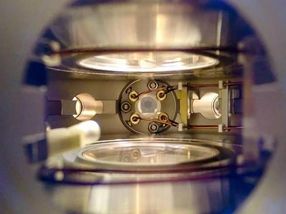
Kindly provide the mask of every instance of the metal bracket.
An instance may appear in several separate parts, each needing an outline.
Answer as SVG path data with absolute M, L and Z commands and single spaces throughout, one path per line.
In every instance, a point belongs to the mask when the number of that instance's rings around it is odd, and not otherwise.
M 218 84 L 219 90 L 220 107 L 221 117 L 221 124 L 219 124 L 218 128 L 218 132 L 224 132 L 229 125 L 230 110 L 229 97 L 230 93 L 229 92 L 229 87 L 227 83 L 226 85 L 226 81 L 224 81 L 220 80 Z

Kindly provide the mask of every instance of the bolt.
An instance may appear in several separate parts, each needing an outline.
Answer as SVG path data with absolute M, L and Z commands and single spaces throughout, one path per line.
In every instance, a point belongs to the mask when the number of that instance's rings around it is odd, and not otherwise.
M 156 133 L 158 131 L 159 127 L 156 123 L 153 122 L 149 124 L 149 128 L 148 126 L 150 132 L 152 133 Z
M 132 114 L 130 118 L 131 123 L 135 124 L 135 125 L 139 123 L 140 121 L 140 117 L 136 114 Z
M 157 96 L 157 98 L 161 101 L 165 99 L 167 95 L 166 95 L 165 91 L 161 90 L 162 91 L 158 91 Z
M 131 109 L 131 104 L 130 103 L 126 101 L 127 102 L 123 102 L 121 105 L 121 109 L 124 113 L 128 113 Z
M 129 101 L 130 99 L 133 103 L 134 102 L 138 99 L 138 95 L 136 91 L 132 91 L 131 93 L 130 91 L 129 97 Z
M 157 88 L 158 88 L 158 83 L 155 81 L 150 81 L 147 86 L 148 86 L 149 89 L 153 90 Z
M 167 114 L 165 113 L 160 113 L 159 118 L 159 120 L 163 122 L 167 122 L 168 120 L 169 119 Z

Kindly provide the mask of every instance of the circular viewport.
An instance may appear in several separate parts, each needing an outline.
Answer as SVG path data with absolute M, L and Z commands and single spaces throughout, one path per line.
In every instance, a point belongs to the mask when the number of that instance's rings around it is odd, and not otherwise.
M 144 73 L 149 72 L 169 72 L 190 70 L 208 68 L 216 65 L 220 62 L 218 60 L 209 56 L 195 54 L 177 51 L 176 52 L 168 51 L 159 51 L 155 52 L 149 51 L 151 52 L 146 52 L 118 53 L 89 56 L 78 60 L 78 65 L 84 68 L 95 70 L 100 70 L 116 72 L 140 72 Z

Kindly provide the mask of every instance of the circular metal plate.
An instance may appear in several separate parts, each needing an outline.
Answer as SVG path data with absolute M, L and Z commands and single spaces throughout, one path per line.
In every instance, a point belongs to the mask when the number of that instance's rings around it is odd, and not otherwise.
M 122 91 L 119 100 L 119 104 L 118 108 L 120 109 L 119 114 L 121 120 L 125 127 L 129 130 L 135 133 L 146 134 L 156 134 L 165 131 L 171 127 L 168 123 L 158 122 L 159 115 L 163 114 L 171 120 L 175 120 L 177 112 L 177 99 L 175 94 L 173 91 L 166 93 L 164 98 L 160 101 L 157 97 L 157 94 L 160 90 L 163 91 L 167 89 L 170 85 L 162 81 L 158 80 L 145 79 L 143 80 L 139 80 L 133 81 L 126 86 Z M 150 132 L 149 125 L 155 122 L 158 126 L 158 129 L 153 132 Z M 156 89 L 152 89 L 148 88 L 150 82 L 154 82 L 158 84 Z M 131 120 L 134 115 L 140 117 L 140 120 L 135 122 Z M 123 107 L 125 103 L 129 103 L 130 107 L 127 112 Z M 133 93 L 139 96 L 135 99 L 132 99 L 132 95 Z
M 118 143 L 114 143 L 96 144 L 88 148 L 80 153 L 80 157 L 87 161 L 94 162 L 111 164 L 130 165 L 142 166 L 146 166 L 153 165 L 151 166 L 171 165 L 183 163 L 191 163 L 200 161 L 205 160 L 216 157 L 219 153 L 218 149 L 185 144 L 179 144 L 151 142 L 123 142 Z
M 175 72 L 187 70 L 201 69 L 217 65 L 219 62 L 217 59 L 206 56 L 188 53 L 180 52 L 146 52 L 122 53 L 101 55 L 91 56 L 82 59 L 77 62 L 79 66 L 90 69 L 97 70 L 109 71 L 118 72 Z
M 110 141 L 90 145 L 80 151 L 77 156 L 78 160 L 83 163 L 96 167 L 102 167 L 108 169 L 118 169 L 142 171 L 147 170 L 161 170 L 191 166 L 196 166 L 211 163 L 220 159 L 221 153 L 220 149 L 217 147 L 204 144 L 190 143 L 183 141 L 171 141 L 165 140 L 165 141 L 153 139 L 147 140 L 130 140 Z

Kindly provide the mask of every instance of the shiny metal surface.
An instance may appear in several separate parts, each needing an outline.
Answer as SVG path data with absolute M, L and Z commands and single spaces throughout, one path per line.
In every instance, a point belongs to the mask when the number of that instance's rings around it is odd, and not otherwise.
M 182 214 L 189 214 L 222 212 L 232 201 L 231 191 L 235 191 L 229 181 L 225 180 L 209 180 L 204 183 L 196 182 L 165 183 L 157 184 L 144 184 L 109 186 L 85 187 L 76 187 L 72 189 L 66 186 L 63 186 L 56 188 L 51 187 L 48 194 L 56 205 L 65 207 L 66 210 L 71 210 L 82 213 L 97 213 L 106 214 L 113 213 L 132 214 L 136 213 L 145 214 L 171 214 L 175 213 Z M 72 195 L 75 197 L 67 197 L 67 195 Z
M 112 48 L 122 49 L 126 48 L 135 50 L 130 52 L 87 54 L 76 53 L 71 56 L 60 57 L 60 61 L 58 60 L 59 56 L 50 57 L 45 55 L 42 58 L 46 65 L 51 65 L 52 69 L 70 72 L 75 72 L 108 75 L 140 74 L 153 75 L 155 73 L 168 75 L 176 73 L 212 68 L 219 64 L 223 64 L 222 60 L 209 54 L 202 53 L 198 54 L 179 51 L 148 51 L 142 52 L 136 51 L 136 48 L 148 48 L 152 49 L 165 48 L 183 48 L 212 46 L 218 46 L 227 42 L 222 33 L 223 30 L 226 34 L 225 23 L 228 16 L 223 16 L 222 11 L 218 11 L 210 10 L 202 12 L 195 4 L 185 2 L 133 1 L 125 2 L 109 2 L 80 7 L 75 7 L 67 8 L 49 27 L 55 38 L 50 43 L 57 42 L 62 49 L 71 50 L 71 49 L 98 48 L 105 49 Z M 54 60 L 53 58 L 57 59 L 54 65 L 49 63 L 46 59 Z
M 90 94 L 86 93 L 82 93 L 77 95 L 71 100 L 76 101 L 75 110 L 76 110 L 76 114 L 73 115 L 73 117 L 80 121 L 85 121 L 90 119 L 94 117 L 95 115 L 100 114 L 103 112 L 103 108 L 104 108 L 102 101 L 95 100 Z
M 218 11 L 210 11 L 201 13 L 200 9 L 191 4 L 182 2 L 146 1 L 128 1 L 126 2 L 113 2 L 109 3 L 95 4 L 88 6 L 67 8 L 53 23 L 51 27 L 52 31 L 63 45 L 68 48 L 99 47 L 179 47 L 205 45 L 215 45 L 221 41 L 220 34 L 221 30 L 218 23 L 221 18 Z M 126 56 L 133 58 L 137 54 Z
M 219 97 L 218 93 L 212 92 L 210 92 L 205 94 L 199 99 L 193 99 L 192 101 L 191 108 L 191 112 L 194 113 L 199 113 L 204 117 L 208 119 L 217 119 L 221 117 L 222 116 L 220 112 L 219 111 L 220 108 Z
M 166 142 L 159 142 L 155 140 L 149 141 L 130 141 L 117 141 L 110 143 L 101 143 L 95 144 L 84 149 L 79 153 L 78 157 L 87 162 L 96 164 L 97 163 L 103 164 L 118 165 L 122 167 L 135 166 L 140 170 L 140 167 L 148 167 L 152 168 L 156 167 L 160 169 L 165 166 L 171 166 L 175 167 L 179 164 L 194 163 L 211 159 L 215 158 L 219 153 L 218 149 L 203 146 L 178 143 Z
M 41 2 L 30 0 L 31 5 L 26 2 L 20 0 L 16 2 L 11 1 L 1 2 L 1 10 L 4 17 L 0 21 L 3 28 L 1 36 L 5 42 L 1 54 L 1 61 L 3 61 L 3 75 L 1 79 L 1 86 L 5 89 L 1 95 L 3 99 L 8 101 L 2 106 L 1 113 L 3 113 L 4 122 L 2 135 L 3 141 L 1 152 L 1 167 L 2 175 L 1 190 L 5 205 L 4 210 L 9 208 L 16 213 L 36 213 L 51 212 L 51 208 L 47 202 L 50 197 L 41 197 L 44 195 L 35 183 L 33 178 L 34 174 L 32 170 L 26 165 L 19 145 L 21 133 L 15 132 L 15 125 L 17 126 L 22 115 L 22 106 L 17 104 L 21 98 L 20 91 L 20 83 L 22 79 L 21 72 L 23 69 L 29 50 L 32 46 L 39 32 L 51 16 L 61 8 L 63 1 L 57 1 Z M 250 202 L 251 205 L 244 210 L 247 213 L 260 212 L 258 213 L 283 212 L 285 208 L 284 198 L 285 194 L 285 160 L 283 139 L 285 139 L 285 129 L 283 125 L 285 121 L 285 114 L 281 113 L 273 115 L 280 108 L 285 105 L 285 74 L 284 69 L 285 60 L 283 60 L 285 50 L 282 48 L 285 41 L 285 36 L 277 37 L 275 33 L 279 28 L 281 35 L 285 35 L 283 9 L 283 0 L 278 0 L 272 1 L 262 0 L 246 1 L 248 0 L 236 1 L 230 0 L 254 25 L 261 36 L 267 47 L 279 79 L 278 88 L 274 87 L 270 97 L 273 98 L 273 102 L 265 101 L 264 92 L 255 92 L 262 97 L 257 104 L 257 108 L 261 110 L 261 115 L 265 116 L 266 110 L 268 123 L 260 123 L 272 126 L 269 128 L 262 128 L 262 132 L 265 131 L 276 136 L 279 142 L 279 149 L 269 168 L 269 171 L 259 191 L 257 191 L 254 198 Z M 202 211 L 209 212 L 216 209 L 210 206 L 207 207 L 206 203 L 200 200 L 190 204 L 188 199 L 187 203 L 195 207 L 199 205 Z M 197 198 L 204 198 L 208 201 L 212 200 L 207 197 L 218 198 L 217 194 L 212 195 L 208 194 L 203 196 L 196 194 Z M 71 192 L 64 192 L 63 201 L 65 200 L 69 206 L 75 206 L 71 200 L 67 200 L 66 197 Z M 82 209 L 78 209 L 79 212 L 89 211 L 83 199 Z M 37 112 L 33 112 L 33 116 L 37 119 L 43 117 Z M 35 19 L 35 11 L 41 14 L 42 19 Z M 15 151 L 19 151 L 17 159 L 11 159 Z M 272 16 L 265 16 L 265 12 L 274 11 Z M 173 204 L 180 210 L 181 203 L 178 202 Z M 42 126 L 33 125 L 32 129 L 36 129 Z M 30 124 L 30 118 L 24 123 L 25 124 Z M 164 202 L 157 206 L 167 205 Z M 66 210 L 76 210 L 72 209 L 67 206 Z M 21 37 L 15 36 L 16 31 Z M 192 210 L 192 207 L 187 207 L 187 210 Z M 163 195 L 159 194 L 158 198 L 160 199 Z M 277 203 L 273 205 L 273 198 Z M 19 183 L 19 174 L 22 179 Z M 19 16 L 11 16 L 16 13 Z M 37 123 L 42 124 L 41 119 Z M 269 199 L 269 192 L 272 198 Z M 196 209 L 198 214 L 200 209 Z M 6 28 L 9 24 L 10 28 Z M 19 128 L 21 132 L 23 128 Z
M 236 138 L 223 139 L 218 135 L 213 135 L 209 136 L 209 140 L 200 137 L 191 139 L 184 135 L 170 136 L 169 138 L 159 137 L 151 137 L 139 138 L 135 135 L 129 137 L 129 139 L 122 139 L 118 136 L 117 140 L 102 140 L 96 143 L 89 145 L 84 148 L 64 153 L 61 157 L 54 159 L 51 163 L 60 161 L 61 165 L 77 169 L 91 171 L 96 173 L 102 169 L 105 174 L 104 178 L 108 177 L 110 181 L 119 175 L 115 173 L 108 175 L 109 172 L 127 172 L 118 178 L 122 178 L 126 181 L 132 180 L 132 173 L 138 172 L 142 172 L 140 176 L 143 180 L 149 176 L 157 179 L 165 173 L 165 179 L 169 177 L 176 177 L 180 179 L 186 175 L 192 176 L 198 171 L 202 174 L 210 173 L 214 170 L 219 170 L 237 163 L 237 159 L 242 156 L 242 147 L 236 143 Z M 51 166 L 57 166 L 57 164 L 51 164 Z M 229 143 L 222 143 L 227 140 Z
M 83 151 L 73 151 L 74 155 L 64 155 L 65 163 L 69 170 L 65 171 L 55 171 L 55 174 L 50 174 L 47 179 L 52 179 L 55 183 L 45 183 L 45 187 L 49 196 L 57 206 L 62 207 L 66 210 L 83 213 L 139 213 L 146 214 L 153 213 L 157 214 L 164 213 L 219 213 L 225 211 L 230 207 L 237 206 L 236 192 L 238 192 L 242 185 L 253 186 L 257 179 L 244 180 L 236 175 L 234 168 L 224 168 L 226 165 L 223 161 L 218 163 L 213 169 L 208 167 L 204 170 L 189 170 L 173 171 L 144 172 L 140 171 L 140 165 L 135 164 L 135 170 L 127 172 L 125 166 L 121 168 L 122 170 L 110 172 L 106 166 L 102 168 L 94 162 L 82 165 L 83 162 L 77 160 L 77 155 Z M 211 142 L 214 144 L 232 148 L 239 153 L 241 147 L 239 145 L 235 146 L 231 143 L 225 143 Z M 174 138 L 172 143 L 180 146 L 182 142 L 191 144 L 191 140 Z M 121 141 L 139 142 L 144 144 L 147 139 L 131 139 Z M 196 141 L 198 147 L 212 141 Z M 113 149 L 108 142 L 100 144 L 99 147 L 106 144 L 106 148 Z M 78 169 L 82 169 L 86 167 L 87 171 L 77 171 L 73 172 L 74 166 Z M 170 139 L 157 139 L 157 141 L 165 142 L 172 141 L 171 137 Z M 229 173 L 234 176 L 225 177 Z M 221 166 L 226 170 L 219 170 Z M 153 139 L 150 143 L 157 142 Z M 114 141 L 114 146 L 119 143 Z M 230 180 L 235 177 L 235 181 Z M 95 146 L 91 144 L 91 148 Z M 66 185 L 59 185 L 62 183 Z
M 133 52 L 135 53 L 129 53 L 113 54 L 92 56 L 79 60 L 78 63 L 82 67 L 95 70 L 99 70 L 117 72 L 170 72 L 188 70 L 201 69 L 217 65 L 220 62 L 216 59 L 206 56 L 192 54 L 188 54 L 183 52 L 159 52 L 139 53 Z
M 152 78 L 149 79 L 146 78 L 142 79 L 138 79 L 134 81 L 128 83 L 122 88 L 121 92 L 118 97 L 118 101 L 121 108 L 118 113 L 123 125 L 129 130 L 136 133 L 146 134 L 150 134 L 159 133 L 168 130 L 171 126 L 167 118 L 174 120 L 176 116 L 178 107 L 176 94 L 172 91 L 165 93 L 165 90 L 172 86 L 166 82 L 159 80 L 154 81 L 158 84 L 156 89 L 152 90 L 147 87 L 150 82 L 155 80 Z M 122 104 L 127 102 L 131 105 L 129 111 L 125 111 L 122 108 Z M 166 120 L 160 123 L 160 115 L 166 115 Z M 156 126 L 153 133 L 150 127 L 153 124 Z M 158 96 L 162 91 L 163 97 Z M 138 119 L 133 122 L 133 118 Z M 134 98 L 131 96 L 134 95 Z

